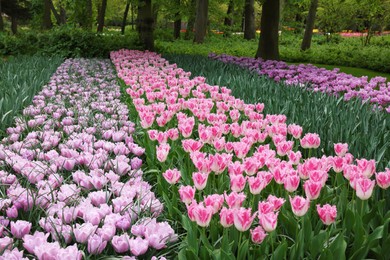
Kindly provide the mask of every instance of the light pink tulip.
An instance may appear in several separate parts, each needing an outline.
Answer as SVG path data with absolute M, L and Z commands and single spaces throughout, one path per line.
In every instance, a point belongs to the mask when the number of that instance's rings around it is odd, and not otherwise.
M 336 221 L 335 220 L 337 216 L 337 210 L 336 206 L 332 206 L 328 204 L 326 204 L 323 206 L 321 207 L 318 203 L 317 206 L 317 211 L 319 216 L 321 220 L 325 225 L 329 225 Z
M 307 197 L 306 199 L 300 196 L 296 196 L 292 198 L 289 195 L 289 198 L 292 210 L 295 215 L 299 217 L 305 215 L 308 210 L 310 206 L 310 201 Z

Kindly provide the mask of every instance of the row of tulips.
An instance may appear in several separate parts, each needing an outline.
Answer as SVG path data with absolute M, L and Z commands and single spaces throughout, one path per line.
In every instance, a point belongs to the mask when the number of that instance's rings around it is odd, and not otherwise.
M 348 151 L 348 144 L 338 143 L 334 145 L 335 156 L 310 157 L 312 150 L 319 147 L 321 140 L 316 133 L 304 133 L 301 126 L 293 124 L 287 125 L 285 115 L 263 115 L 264 104 L 247 104 L 231 95 L 229 88 L 208 85 L 202 77 L 191 78 L 189 73 L 168 62 L 155 53 L 129 50 L 111 52 L 111 58 L 130 98 L 130 106 L 139 114 L 139 123 L 145 131 L 144 142 L 149 167 L 156 167 L 159 173 L 156 177 L 158 191 L 164 198 L 170 217 L 180 221 L 187 234 L 179 257 L 192 257 L 212 255 L 216 258 L 223 257 L 244 259 L 260 257 L 264 253 L 286 252 L 288 244 L 293 257 L 303 257 L 304 253 L 300 243 L 312 239 L 319 244 L 311 247 L 313 257 L 320 253 L 329 254 L 346 251 L 344 234 L 337 227 L 349 225 L 345 216 L 346 212 L 359 219 L 370 209 L 370 205 L 364 202 L 372 196 L 374 189 L 378 183 L 377 194 L 390 186 L 390 169 L 376 173 L 375 160 L 355 159 Z M 321 220 L 323 224 L 329 227 L 325 233 L 314 219 Z M 388 222 L 382 216 L 381 231 Z M 357 238 L 354 247 L 364 246 Z M 187 210 L 187 218 L 181 215 L 182 210 Z M 285 237 L 291 237 L 296 242 L 292 244 Z M 281 227 L 279 231 L 274 231 L 279 222 Z M 314 231 L 311 226 L 312 221 L 316 223 Z M 268 237 L 268 243 L 261 243 Z M 199 237 L 203 246 L 199 246 Z M 354 192 L 347 192 L 351 187 Z M 273 245 L 280 245 L 276 250 Z M 180 199 L 182 204 L 176 202 Z
M 47 259 L 80 259 L 89 256 L 125 255 L 125 259 L 133 259 L 148 252 L 149 256 L 165 247 L 167 243 L 176 239 L 174 231 L 167 222 L 158 222 L 156 219 L 163 210 L 163 206 L 151 190 L 151 185 L 144 181 L 141 168 L 144 149 L 133 142 L 135 124 L 129 120 L 127 106 L 120 103 L 120 89 L 116 82 L 116 76 L 109 60 L 68 59 L 60 66 L 49 82 L 33 99 L 33 104 L 23 109 L 23 116 L 17 119 L 15 127 L 7 128 L 8 136 L 1 141 L 0 149 L 0 259 L 24 259 L 28 258 Z
M 313 91 L 326 93 L 331 95 L 342 96 L 346 101 L 354 98 L 358 98 L 365 102 L 369 102 L 375 105 L 380 109 L 383 109 L 390 114 L 390 82 L 386 83 L 386 78 L 380 77 L 375 77 L 370 80 L 366 77 L 355 77 L 351 75 L 339 72 L 339 69 L 328 70 L 323 68 L 319 68 L 310 64 L 290 65 L 280 61 L 265 60 L 246 57 L 237 57 L 224 54 L 218 55 L 211 53 L 208 57 L 226 63 L 231 63 L 250 70 L 260 75 L 264 75 L 273 79 L 278 82 L 281 81 L 288 85 L 293 85 L 304 86 Z

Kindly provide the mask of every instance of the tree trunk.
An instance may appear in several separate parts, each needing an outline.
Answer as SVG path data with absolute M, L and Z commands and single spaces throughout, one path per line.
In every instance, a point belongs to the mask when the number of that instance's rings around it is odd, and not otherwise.
M 175 14 L 174 29 L 174 39 L 176 39 L 180 38 L 181 22 L 181 15 L 179 11 Z M 178 9 L 180 8 L 180 0 L 176 0 L 176 4 Z
M 232 17 L 231 17 L 234 11 L 234 2 L 235 1 L 231 0 L 229 2 L 227 13 L 227 14 L 224 20 L 224 25 L 227 26 L 231 26 L 233 25 L 233 21 Z
M 200 44 L 204 42 L 204 39 L 206 35 L 207 30 L 208 18 L 208 0 L 198 0 L 197 3 L 196 15 L 195 26 L 195 33 L 194 42 Z
M 90 31 L 92 28 L 92 20 L 93 22 L 92 15 L 93 11 L 92 10 L 92 0 L 86 0 L 86 16 L 87 16 L 85 28 L 89 29 Z
M 125 31 L 126 23 L 129 10 L 130 6 L 130 0 L 128 0 L 126 4 L 126 5 L 123 17 L 121 29 L 121 34 L 124 35 Z
M 309 11 L 307 19 L 306 24 L 304 35 L 301 46 L 301 50 L 304 51 L 308 49 L 310 49 L 313 32 L 314 24 L 315 24 L 315 20 L 318 4 L 318 0 L 311 0 L 310 8 Z
M 60 8 L 59 6 L 60 10 L 60 16 L 61 24 L 66 24 L 67 22 L 66 11 L 63 6 L 62 1 L 60 1 L 59 4 Z
M 0 1 L 0 31 L 4 31 L 4 23 L 2 15 L 2 13 L 1 0 Z
M 15 16 L 11 16 L 11 30 L 12 34 L 15 34 L 13 35 L 17 34 L 17 18 Z
M 134 3 L 131 3 L 131 27 L 133 31 L 134 29 L 134 23 L 135 25 L 134 18 L 134 11 L 135 13 L 134 8 Z
M 52 28 L 51 15 L 50 0 L 44 0 L 44 8 L 42 24 L 42 28 L 45 29 L 50 29 Z
M 255 29 L 255 25 L 254 6 L 254 0 L 245 0 L 245 5 L 244 12 L 245 16 L 244 33 L 244 39 L 249 40 L 254 39 L 255 37 L 256 30 Z M 271 0 L 274 1 L 276 0 Z
M 262 6 L 262 13 L 260 29 L 261 31 L 258 49 L 255 57 L 257 58 L 259 57 L 265 60 L 279 60 L 279 52 L 278 43 L 279 33 L 278 35 L 279 27 L 279 15 L 280 1 L 270 0 L 266 0 Z
M 153 28 L 154 29 L 155 29 L 157 24 L 158 18 L 158 13 L 160 5 L 158 2 L 154 1 L 155 2 L 157 3 L 152 4 L 152 10 L 153 26 L 152 24 Z
M 192 38 L 191 36 L 194 28 L 195 18 L 196 0 L 191 0 L 190 5 L 189 16 L 187 24 L 185 36 L 184 35 L 185 40 L 188 40 Z
M 58 25 L 61 25 L 62 23 L 61 18 L 57 11 L 56 10 L 52 1 L 53 0 L 48 0 L 50 7 L 50 9 L 54 16 Z
M 103 31 L 105 16 L 107 4 L 107 0 L 102 0 L 102 3 L 98 18 L 98 23 L 97 32 L 101 32 Z
M 153 18 L 152 5 L 151 0 L 139 0 L 138 9 L 137 27 L 139 35 L 139 39 L 142 45 L 145 50 L 154 51 L 154 47 L 153 26 L 154 22 Z

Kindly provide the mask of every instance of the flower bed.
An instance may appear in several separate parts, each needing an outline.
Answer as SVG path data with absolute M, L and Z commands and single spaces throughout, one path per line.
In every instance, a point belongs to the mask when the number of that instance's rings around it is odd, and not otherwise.
M 386 83 L 386 79 L 382 77 L 378 77 L 372 78 L 369 82 L 367 77 L 358 78 L 344 73 L 339 73 L 337 68 L 331 71 L 323 68 L 319 68 L 309 64 L 307 65 L 302 64 L 298 65 L 289 65 L 281 61 L 265 61 L 259 59 L 244 57 L 236 57 L 223 54 L 222 55 L 210 54 L 209 58 L 221 61 L 225 63 L 232 63 L 250 70 L 262 75 L 268 76 L 276 81 L 284 81 L 285 84 L 294 86 L 298 85 L 316 91 L 338 96 L 342 95 L 346 101 L 355 98 L 359 98 L 365 102 L 368 101 L 377 106 L 381 109 L 385 109 L 390 114 L 390 82 Z
M 321 141 L 316 133 L 304 133 L 301 126 L 293 124 L 287 125 L 285 115 L 263 115 L 264 104 L 247 104 L 231 95 L 228 88 L 208 85 L 202 77 L 189 78 L 190 74 L 168 62 L 155 53 L 125 50 L 110 53 L 111 58 L 131 100 L 130 106 L 139 113 L 139 124 L 145 129 L 144 144 L 149 162 L 148 167 L 157 168 L 157 189 L 164 198 L 169 216 L 181 223 L 186 233 L 178 256 L 190 258 L 211 256 L 244 259 L 256 259 L 276 254 L 278 259 L 286 256 L 288 249 L 290 258 L 316 257 L 320 254 L 356 255 L 364 257 L 369 251 L 368 243 L 382 238 L 389 223 L 389 214 L 385 215 L 382 201 L 381 211 L 371 197 L 373 192 L 378 195 L 384 192 L 375 188 L 376 183 L 385 190 L 390 184 L 390 169 L 376 173 L 374 160 L 356 159 L 349 153 L 347 144 L 334 144 L 335 156 L 310 157 L 312 150 L 317 148 Z M 382 220 L 370 227 L 370 218 L 362 218 L 370 212 Z M 371 237 L 366 240 L 359 238 L 363 233 Z M 365 248 L 368 250 L 355 252 L 354 248 Z M 350 220 L 355 224 L 351 228 Z M 186 210 L 187 216 L 181 214 Z
M 156 219 L 163 210 L 163 206 L 151 190 L 151 185 L 142 180 L 142 161 L 139 157 L 144 153 L 144 149 L 133 142 L 134 124 L 128 119 L 128 108 L 119 101 L 120 93 L 115 74 L 109 61 L 99 60 L 69 59 L 64 62 L 39 94 L 34 97 L 32 105 L 24 109 L 22 118 L 16 118 L 16 126 L 7 129 L 8 136 L 4 138 L 0 147 L 0 212 L 0 259 L 20 259 L 24 257 L 35 257 L 39 259 L 80 259 L 88 255 L 106 256 L 110 255 L 125 254 L 128 259 L 147 253 L 150 257 L 157 250 L 164 248 L 168 242 L 175 240 L 174 231 L 167 222 L 157 222 Z

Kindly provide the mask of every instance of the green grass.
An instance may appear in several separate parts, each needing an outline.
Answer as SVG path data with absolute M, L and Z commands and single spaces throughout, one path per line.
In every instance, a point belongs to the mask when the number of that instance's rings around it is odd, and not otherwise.
M 19 56 L 14 58 L 4 59 L 0 59 L 0 136 L 4 136 L 5 131 L 13 122 L 15 116 L 20 115 L 23 108 L 30 104 L 35 94 L 41 90 L 44 85 L 48 82 L 51 76 L 62 62 L 63 58 L 57 57 L 27 56 Z
M 390 114 L 372 110 L 370 106 L 356 99 L 345 103 L 341 98 L 332 97 L 321 93 L 315 93 L 296 87 L 289 87 L 270 79 L 264 78 L 233 65 L 210 60 L 202 56 L 180 55 L 164 55 L 171 63 L 175 63 L 186 71 L 191 71 L 194 76 L 206 76 L 206 82 L 212 85 L 226 86 L 232 89 L 232 94 L 248 103 L 261 102 L 265 104 L 264 114 L 286 114 L 289 123 L 296 123 L 302 125 L 305 132 L 312 132 L 320 134 L 322 140 L 320 150 L 329 155 L 333 155 L 333 144 L 339 142 L 345 142 L 349 144 L 351 153 L 358 158 L 377 159 L 377 168 L 382 171 L 386 166 L 390 168 Z M 318 157 L 324 153 L 317 153 Z

